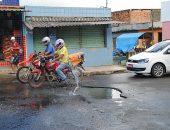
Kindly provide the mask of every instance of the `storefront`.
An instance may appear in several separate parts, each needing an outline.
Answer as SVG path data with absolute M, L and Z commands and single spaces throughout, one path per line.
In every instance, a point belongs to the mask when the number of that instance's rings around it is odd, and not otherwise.
M 64 39 L 69 52 L 69 54 L 81 51 L 85 52 L 86 58 L 85 66 L 89 66 L 112 65 L 112 35 L 111 26 L 113 22 L 110 16 L 110 9 L 104 8 L 80 8 L 58 7 L 46 7 L 26 6 L 24 9 L 32 11 L 25 14 L 25 20 L 24 22 L 26 31 L 27 53 L 27 58 L 30 53 L 34 52 L 35 49 L 37 52 L 45 50 L 45 46 L 41 43 L 41 39 L 45 36 L 49 36 L 53 45 L 55 43 L 56 39 L 60 38 Z
M 51 39 L 53 39 L 55 40 L 51 42 L 54 43 L 57 38 L 61 38 L 64 39 L 65 42 L 68 49 L 72 49 L 89 48 L 102 48 L 106 47 L 105 38 L 105 30 L 107 27 L 107 25 L 93 25 L 75 26 L 66 26 L 58 27 L 57 24 L 55 28 L 47 28 L 43 26 L 38 28 L 36 26 L 33 30 L 33 48 L 38 52 L 44 51 L 45 50 L 45 46 L 41 43 L 42 38 L 45 36 L 50 36 Z M 38 25 L 40 23 L 39 21 Z M 71 20 L 70 23 L 71 25 Z
M 88 26 L 85 26 L 81 27 L 57 27 L 53 29 L 54 34 L 51 37 L 61 38 L 65 40 L 66 44 L 66 45 L 69 49 L 90 48 L 101 48 L 105 46 L 104 42 L 105 37 L 104 32 L 105 26 L 93 26 L 95 27 Z M 43 46 L 41 42 L 40 42 L 43 36 L 47 36 L 51 35 L 49 32 L 50 28 L 35 28 L 33 32 L 34 42 L 34 49 L 38 51 L 43 51 L 45 50 L 45 46 Z M 93 38 L 96 37 L 96 39 Z
M 0 66 L 6 66 L 10 65 L 11 51 L 9 48 L 10 48 L 10 40 L 11 36 L 13 36 L 17 39 L 16 40 L 20 45 L 23 50 L 23 35 L 22 18 L 22 13 L 24 10 L 24 8 L 19 6 L 19 2 L 16 0 L 11 1 L 9 0 L 2 0 L 0 4 L 0 22 L 1 20 L 0 29 Z M 23 59 L 23 55 L 21 55 L 20 59 Z

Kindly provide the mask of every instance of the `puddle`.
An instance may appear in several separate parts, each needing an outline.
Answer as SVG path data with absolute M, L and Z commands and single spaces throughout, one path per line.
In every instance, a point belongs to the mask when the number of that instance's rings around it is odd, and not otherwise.
M 17 93 L 23 90 L 23 88 L 17 84 L 15 83 L 11 83 L 13 84 L 9 83 L 7 84 L 1 84 L 0 87 L 0 96 L 4 95 Z
M 121 92 L 118 91 L 114 89 L 110 88 L 97 88 L 89 87 L 83 86 L 85 87 L 81 87 L 81 88 L 77 93 L 80 95 L 82 95 L 86 97 L 91 97 L 97 99 L 114 99 L 121 98 Z
M 70 102 L 70 100 L 79 101 L 79 100 L 82 101 L 81 97 L 89 97 L 97 99 L 117 99 L 122 98 L 121 93 L 122 92 L 111 88 L 104 88 L 98 87 L 98 88 L 91 86 L 84 86 L 79 89 L 78 90 L 75 94 L 74 93 L 72 94 L 73 96 L 70 96 L 70 90 L 68 90 L 64 88 L 44 88 L 34 89 L 30 89 L 26 86 L 15 83 L 11 83 L 13 84 L 1 84 L 0 91 L 0 99 L 1 105 L 2 105 L 6 106 L 3 108 L 6 108 L 11 104 L 15 107 L 27 108 L 36 109 L 46 108 L 47 107 L 54 104 L 61 104 Z M 1 107 L 0 105 L 0 109 L 1 111 Z M 79 95 L 77 96 L 74 95 Z

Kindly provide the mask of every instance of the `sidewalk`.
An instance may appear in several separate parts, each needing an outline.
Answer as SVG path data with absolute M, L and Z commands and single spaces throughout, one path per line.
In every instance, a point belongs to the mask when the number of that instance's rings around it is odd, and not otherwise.
M 13 73 L 13 72 L 10 66 L 6 66 L 8 67 L 0 67 L 0 74 L 6 74 Z
M 83 72 L 85 76 L 86 74 L 86 76 L 93 75 L 104 75 L 116 73 L 121 73 L 126 72 L 126 68 L 124 66 L 114 65 L 109 65 L 111 66 L 106 66 L 92 67 L 85 67 L 85 71 Z

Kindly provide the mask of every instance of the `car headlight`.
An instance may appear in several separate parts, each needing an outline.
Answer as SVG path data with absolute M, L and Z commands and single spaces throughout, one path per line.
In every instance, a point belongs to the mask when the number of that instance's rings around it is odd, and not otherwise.
M 145 59 L 138 60 L 139 65 L 140 64 L 147 63 L 149 62 L 149 59 L 147 58 Z

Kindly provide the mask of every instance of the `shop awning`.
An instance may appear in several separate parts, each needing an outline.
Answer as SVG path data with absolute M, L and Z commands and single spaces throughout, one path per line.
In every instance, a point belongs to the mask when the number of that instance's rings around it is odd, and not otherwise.
M 143 35 L 145 33 L 143 32 L 140 32 L 136 33 L 128 33 L 122 34 L 116 38 L 116 49 L 125 53 L 131 51 L 138 42 L 139 37 Z
M 27 27 L 31 30 L 33 30 L 36 26 L 37 28 L 48 27 L 52 27 L 69 26 L 74 26 L 91 25 L 96 25 L 113 24 L 119 24 L 116 22 L 112 21 L 111 17 L 48 17 L 38 16 L 35 16 L 31 17 L 27 17 L 25 22 L 24 22 Z
M 20 6 L 12 6 L 0 5 L 0 11 L 5 11 L 9 12 L 14 11 L 18 11 L 22 12 L 25 11 L 24 7 Z

